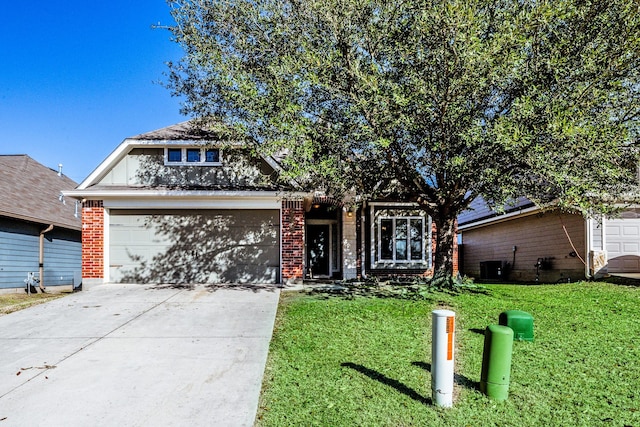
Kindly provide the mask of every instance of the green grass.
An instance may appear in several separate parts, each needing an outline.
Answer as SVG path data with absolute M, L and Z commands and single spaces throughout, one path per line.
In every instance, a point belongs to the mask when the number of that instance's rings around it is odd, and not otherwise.
M 64 296 L 67 293 L 34 293 L 29 295 L 25 293 L 12 293 L 0 294 L 0 315 L 7 314 L 54 299 Z
M 282 295 L 267 366 L 256 424 L 261 426 L 568 426 L 640 426 L 640 288 L 602 283 L 578 283 L 572 284 L 531 286 L 487 285 L 487 293 L 429 294 L 424 298 L 408 299 L 369 297 L 343 298 L 286 293 Z M 534 316 L 535 342 L 514 342 L 509 400 L 503 402 L 491 401 L 477 390 L 481 367 L 485 326 L 497 322 L 499 313 L 508 309 L 525 310 Z M 431 362 L 431 311 L 442 306 L 456 311 L 456 388 L 453 408 L 445 409 L 432 406 L 429 366 Z

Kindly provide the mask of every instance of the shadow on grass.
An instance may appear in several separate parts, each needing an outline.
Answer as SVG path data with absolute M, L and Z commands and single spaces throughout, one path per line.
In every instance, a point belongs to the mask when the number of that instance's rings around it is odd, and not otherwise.
M 463 387 L 474 390 L 479 390 L 479 382 L 472 380 L 465 376 L 454 373 L 454 383 Z M 418 362 L 412 362 L 412 365 L 423 369 L 431 373 L 431 364 L 429 363 L 417 361 Z
M 457 295 L 464 293 L 481 294 L 490 294 L 486 287 L 473 284 L 458 284 L 452 289 L 440 288 L 433 285 L 428 279 L 415 278 L 392 279 L 386 280 L 346 281 L 329 282 L 322 284 L 315 284 L 306 292 L 310 295 L 325 299 L 332 298 L 353 299 L 357 297 L 374 298 L 387 298 L 409 300 L 422 300 L 440 302 L 442 294 Z
M 596 281 L 601 282 L 609 283 L 617 285 L 635 287 L 640 287 L 640 278 L 620 276 L 614 275 L 610 276 Z
M 390 378 L 379 372 L 368 368 L 361 365 L 349 362 L 341 363 L 341 366 L 349 368 L 361 373 L 372 379 L 390 387 L 420 403 L 426 405 L 431 405 L 433 399 L 423 396 L 413 389 L 395 379 Z

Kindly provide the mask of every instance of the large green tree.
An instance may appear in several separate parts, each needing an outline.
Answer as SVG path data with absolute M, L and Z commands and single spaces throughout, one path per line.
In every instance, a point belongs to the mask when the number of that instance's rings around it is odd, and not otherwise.
M 479 196 L 498 207 L 511 197 L 525 196 L 539 204 L 565 207 L 587 213 L 603 210 L 635 185 L 636 146 L 640 108 L 640 6 L 632 0 L 398 0 L 393 2 L 369 0 L 178 0 L 169 2 L 175 22 L 170 31 L 186 53 L 180 62 L 170 64 L 168 84 L 173 93 L 184 97 L 184 112 L 194 117 L 225 122 L 262 151 L 288 153 L 284 160 L 288 177 L 338 196 L 357 194 L 373 197 L 396 195 L 417 202 L 436 223 L 435 275 L 439 280 L 452 277 L 456 216 Z

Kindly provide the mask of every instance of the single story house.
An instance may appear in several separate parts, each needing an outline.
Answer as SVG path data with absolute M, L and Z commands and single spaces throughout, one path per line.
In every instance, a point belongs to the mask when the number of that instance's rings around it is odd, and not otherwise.
M 502 213 L 490 210 L 482 199 L 476 199 L 469 209 L 458 217 L 461 266 L 462 273 L 474 277 L 493 280 L 498 279 L 518 281 L 564 282 L 603 276 L 609 274 L 640 273 L 640 207 L 628 207 L 619 218 L 586 218 L 581 215 L 554 210 L 542 211 L 526 198 L 520 198 Z
M 309 189 L 301 189 L 294 183 L 280 183 L 277 178 L 282 166 L 277 157 L 255 154 L 242 143 L 222 144 L 216 131 L 193 127 L 193 121 L 178 124 L 125 139 L 76 189 L 64 192 L 65 196 L 78 199 L 82 202 L 83 285 L 124 282 L 161 283 L 287 283 L 326 278 L 350 279 L 370 275 L 431 274 L 433 254 L 432 220 L 412 203 L 384 200 L 367 200 L 356 208 L 350 208 L 340 201 Z
M 43 287 L 58 286 L 79 286 L 81 277 L 81 224 L 80 217 L 73 200 L 64 200 L 60 191 L 74 189 L 78 184 L 58 171 L 48 168 L 26 155 L 0 155 L 0 186 L 3 190 L 3 195 L 0 199 L 0 291 L 25 289 L 25 281 L 31 273 Z

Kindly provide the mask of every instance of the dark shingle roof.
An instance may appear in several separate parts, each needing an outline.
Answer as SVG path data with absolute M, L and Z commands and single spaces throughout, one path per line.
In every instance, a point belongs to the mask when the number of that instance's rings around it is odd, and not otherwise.
M 73 190 L 77 185 L 74 181 L 63 175 L 59 177 L 57 172 L 37 162 L 27 155 L 0 155 L 0 188 L 2 188 L 2 195 L 0 199 L 0 216 L 10 217 L 33 222 L 76 230 L 81 230 L 81 220 L 74 217 L 75 208 L 73 200 L 68 200 L 64 205 L 58 198 L 61 190 Z
M 533 202 L 524 197 L 520 197 L 504 205 L 502 212 L 498 212 L 490 208 L 487 203 L 483 198 L 479 197 L 472 201 L 468 209 L 462 212 L 458 217 L 458 225 L 461 226 L 484 220 L 491 218 L 498 217 L 503 214 L 517 211 L 535 206 Z
M 219 123 L 213 122 L 206 123 L 190 120 L 163 128 L 134 136 L 127 139 L 140 140 L 149 140 L 154 141 L 161 140 L 172 141 L 187 140 L 191 141 L 196 140 L 209 140 L 214 141 L 222 139 L 229 139 L 233 133 L 231 129 Z

